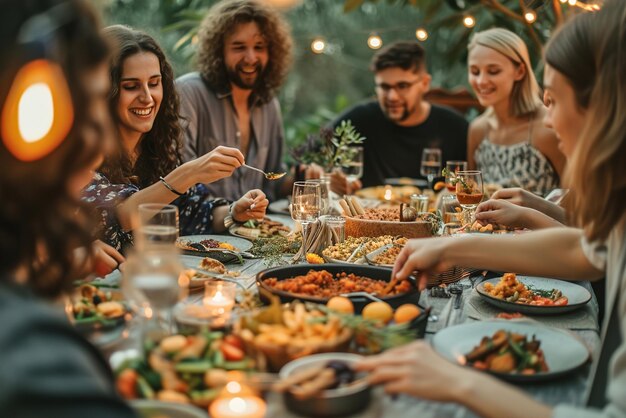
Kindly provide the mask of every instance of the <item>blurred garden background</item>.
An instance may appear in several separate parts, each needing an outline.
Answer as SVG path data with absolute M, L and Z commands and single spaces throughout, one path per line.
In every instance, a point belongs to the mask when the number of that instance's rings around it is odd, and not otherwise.
M 344 108 L 374 95 L 373 75 L 367 67 L 376 47 L 398 40 L 418 39 L 427 51 L 428 68 L 433 77 L 432 86 L 448 89 L 468 89 L 466 70 L 466 47 L 472 32 L 498 26 L 513 30 L 525 39 L 529 47 L 537 76 L 542 76 L 541 48 L 552 32 L 568 15 L 596 7 L 593 1 L 561 0 L 264 0 L 280 7 L 291 24 L 294 41 L 294 62 L 290 76 L 280 92 L 288 146 L 294 146 L 304 141 L 308 133 L 315 132 Z M 206 10 L 218 0 L 91 0 L 101 11 L 106 24 L 126 24 L 149 32 L 162 44 L 174 66 L 177 77 L 194 69 L 195 31 Z

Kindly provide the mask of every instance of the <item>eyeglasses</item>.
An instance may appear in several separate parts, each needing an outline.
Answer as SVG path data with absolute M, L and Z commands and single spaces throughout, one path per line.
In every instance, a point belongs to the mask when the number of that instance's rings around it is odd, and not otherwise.
M 396 93 L 400 95 L 404 95 L 408 93 L 412 86 L 421 80 L 421 77 L 419 77 L 412 81 L 402 81 L 395 84 L 379 83 L 376 84 L 376 90 L 381 93 L 385 95 L 389 94 L 391 90 L 395 90 Z

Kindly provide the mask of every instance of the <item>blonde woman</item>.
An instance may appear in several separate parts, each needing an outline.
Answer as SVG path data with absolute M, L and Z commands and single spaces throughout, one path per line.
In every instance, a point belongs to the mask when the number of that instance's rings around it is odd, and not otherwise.
M 468 70 L 468 79 L 479 101 L 487 110 L 471 123 L 468 134 L 468 160 L 470 169 L 481 169 L 485 183 L 495 183 L 507 187 L 519 187 L 543 196 L 558 186 L 565 160 L 558 148 L 558 142 L 553 130 L 544 126 L 542 120 L 545 115 L 545 108 L 541 102 L 539 87 L 532 70 L 527 48 L 521 38 L 506 29 L 494 28 L 475 34 L 469 43 Z
M 416 269 L 426 278 L 429 273 L 457 265 L 579 280 L 599 278 L 606 274 L 607 301 L 600 350 L 592 368 L 588 390 L 583 399 L 583 406 L 542 404 L 521 391 L 486 374 L 452 364 L 434 352 L 428 344 L 421 341 L 364 360 L 358 368 L 370 371 L 369 382 L 383 385 L 388 393 L 405 393 L 430 400 L 460 403 L 482 417 L 535 418 L 626 417 L 626 235 L 626 212 L 624 206 L 626 179 L 623 174 L 626 157 L 626 48 L 626 8 L 621 0 L 607 0 L 599 12 L 579 15 L 557 32 L 546 48 L 545 98 L 548 108 L 546 123 L 558 133 L 561 148 L 569 158 L 565 179 L 572 192 L 572 219 L 585 229 L 556 228 L 515 236 L 477 236 L 461 239 L 435 238 L 409 241 L 397 259 L 393 274 L 401 279 Z

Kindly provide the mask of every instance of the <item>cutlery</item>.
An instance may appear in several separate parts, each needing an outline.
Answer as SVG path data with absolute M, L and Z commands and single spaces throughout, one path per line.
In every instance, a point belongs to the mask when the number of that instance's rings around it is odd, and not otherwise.
M 286 172 L 275 172 L 277 173 L 271 172 L 267 172 L 267 173 L 260 169 L 255 167 L 253 167 L 244 163 L 242 166 L 252 170 L 254 170 L 261 173 L 265 176 L 266 179 L 271 180 L 276 180 L 281 178 L 286 175 Z

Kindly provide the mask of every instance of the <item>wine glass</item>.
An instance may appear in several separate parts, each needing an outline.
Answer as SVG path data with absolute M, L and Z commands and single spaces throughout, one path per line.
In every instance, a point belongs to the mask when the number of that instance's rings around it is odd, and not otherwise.
M 457 161 L 454 160 L 446 162 L 446 171 L 445 182 L 446 188 L 453 193 L 457 190 L 455 184 L 453 180 L 459 171 L 467 171 L 468 165 L 466 161 Z
M 484 193 L 482 174 L 481 171 L 477 171 L 461 171 L 457 172 L 456 193 L 457 199 L 463 209 L 464 217 L 467 223 L 473 223 L 474 213 L 477 206 L 482 200 Z
M 174 205 L 168 205 L 152 203 L 147 203 L 138 205 L 138 225 L 135 229 L 135 244 L 142 249 L 163 244 L 174 244 L 179 235 L 179 217 L 178 208 Z
M 330 214 L 330 204 L 331 206 L 330 197 L 330 179 L 327 177 L 319 179 L 314 179 L 306 180 L 305 183 L 315 184 L 319 185 L 320 197 L 320 202 L 321 204 L 320 209 L 320 214 L 321 216 Z
M 343 166 L 341 168 L 343 172 L 346 176 L 348 182 L 353 182 L 361 178 L 363 174 L 364 158 L 364 148 L 361 146 L 355 146 L 350 148 L 352 158 Z
M 434 178 L 439 175 L 440 175 L 442 163 L 441 149 L 437 148 L 424 148 L 422 154 L 420 170 L 420 174 L 428 179 L 428 187 L 432 190 Z
M 132 308 L 143 320 L 145 337 L 156 340 L 173 333 L 172 310 L 178 300 L 186 296 L 188 288 L 189 279 L 182 275 L 183 267 L 180 261 L 179 254 L 174 245 L 160 245 L 133 252 L 127 259 L 121 281 L 121 289 Z
M 300 261 L 305 260 L 306 250 L 306 243 L 309 223 L 316 221 L 320 215 L 322 205 L 321 200 L 320 183 L 306 182 L 295 182 L 293 186 L 291 210 L 292 219 L 301 223 L 302 227 L 302 245 Z

